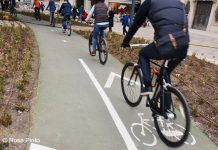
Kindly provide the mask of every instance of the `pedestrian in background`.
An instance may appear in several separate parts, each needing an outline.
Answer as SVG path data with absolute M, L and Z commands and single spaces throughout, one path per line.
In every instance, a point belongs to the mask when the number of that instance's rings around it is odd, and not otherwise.
M 123 17 L 122 21 L 123 19 L 122 23 L 123 27 L 123 35 L 126 35 L 127 32 L 126 27 L 129 26 L 129 18 L 128 14 L 124 14 Z
M 112 7 L 109 7 L 109 32 L 112 32 L 112 28 L 114 25 L 114 11 Z
M 56 6 L 54 0 L 49 0 L 49 3 L 47 7 L 46 6 L 46 10 L 49 10 L 50 12 L 50 26 L 56 27 L 55 26 L 55 16 Z
M 72 14 L 73 16 L 73 20 L 75 20 L 77 15 L 77 9 L 75 5 L 73 8 Z
M 79 20 L 82 24 L 82 20 L 83 10 L 83 5 L 81 5 L 78 10 L 79 12 Z
M 45 6 L 43 2 L 40 3 L 40 8 L 43 14 Z
M 37 20 L 41 20 L 40 13 L 40 2 L 37 0 L 35 0 L 33 4 L 33 7 L 35 11 L 35 16 Z

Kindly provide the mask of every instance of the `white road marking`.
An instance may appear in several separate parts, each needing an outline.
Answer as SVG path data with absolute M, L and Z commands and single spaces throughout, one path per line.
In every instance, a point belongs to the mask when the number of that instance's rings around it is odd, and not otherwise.
M 65 43 L 68 41 L 66 40 L 61 40 Z
M 55 149 L 51 148 L 40 145 L 33 143 L 30 144 L 30 149 L 28 150 L 57 150 Z
M 82 59 L 79 59 L 80 62 L 86 71 L 93 83 L 98 91 L 104 102 L 107 108 L 119 131 L 128 149 L 129 150 L 137 150 L 137 149 L 131 137 L 116 111 L 109 98 L 97 80 L 91 71 Z
M 56 31 L 52 29 L 51 31 L 54 32 Z
M 115 77 L 121 78 L 121 75 L 117 74 L 113 72 L 111 72 L 105 84 L 104 88 L 111 88 L 113 82 Z M 124 76 L 124 80 L 129 81 L 129 79 L 125 77 Z M 136 85 L 141 85 L 139 83 L 134 81 Z

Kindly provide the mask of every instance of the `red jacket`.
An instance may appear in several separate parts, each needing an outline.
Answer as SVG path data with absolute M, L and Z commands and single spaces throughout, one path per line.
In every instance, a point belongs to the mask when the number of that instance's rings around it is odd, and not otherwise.
M 35 8 L 40 8 L 40 2 L 38 0 L 34 2 Z

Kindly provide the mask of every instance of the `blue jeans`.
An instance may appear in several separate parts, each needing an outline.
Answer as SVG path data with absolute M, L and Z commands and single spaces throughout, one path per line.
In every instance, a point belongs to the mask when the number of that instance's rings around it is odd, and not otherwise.
M 104 40 L 105 38 L 105 34 L 104 30 L 109 26 L 109 24 L 103 25 L 99 25 L 95 24 L 94 26 L 93 37 L 92 38 L 93 50 L 96 50 L 97 40 L 98 35 L 101 30 L 101 35 Z
M 70 20 L 70 18 L 71 14 L 69 13 L 68 13 L 64 14 L 64 16 L 62 22 L 63 29 L 64 29 L 68 28 L 66 27 L 66 23 L 67 19 Z
M 54 20 L 55 22 L 54 17 L 54 13 L 56 12 L 50 12 L 50 25 L 55 26 L 55 23 Z

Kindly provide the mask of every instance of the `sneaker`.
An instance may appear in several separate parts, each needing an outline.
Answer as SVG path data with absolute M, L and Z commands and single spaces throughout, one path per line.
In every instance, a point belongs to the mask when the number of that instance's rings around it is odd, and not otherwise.
M 151 86 L 146 86 L 148 87 L 145 87 L 141 93 L 142 96 L 148 96 L 153 94 L 153 91 Z
M 96 54 L 96 50 L 94 50 L 91 52 L 91 56 L 95 56 Z

